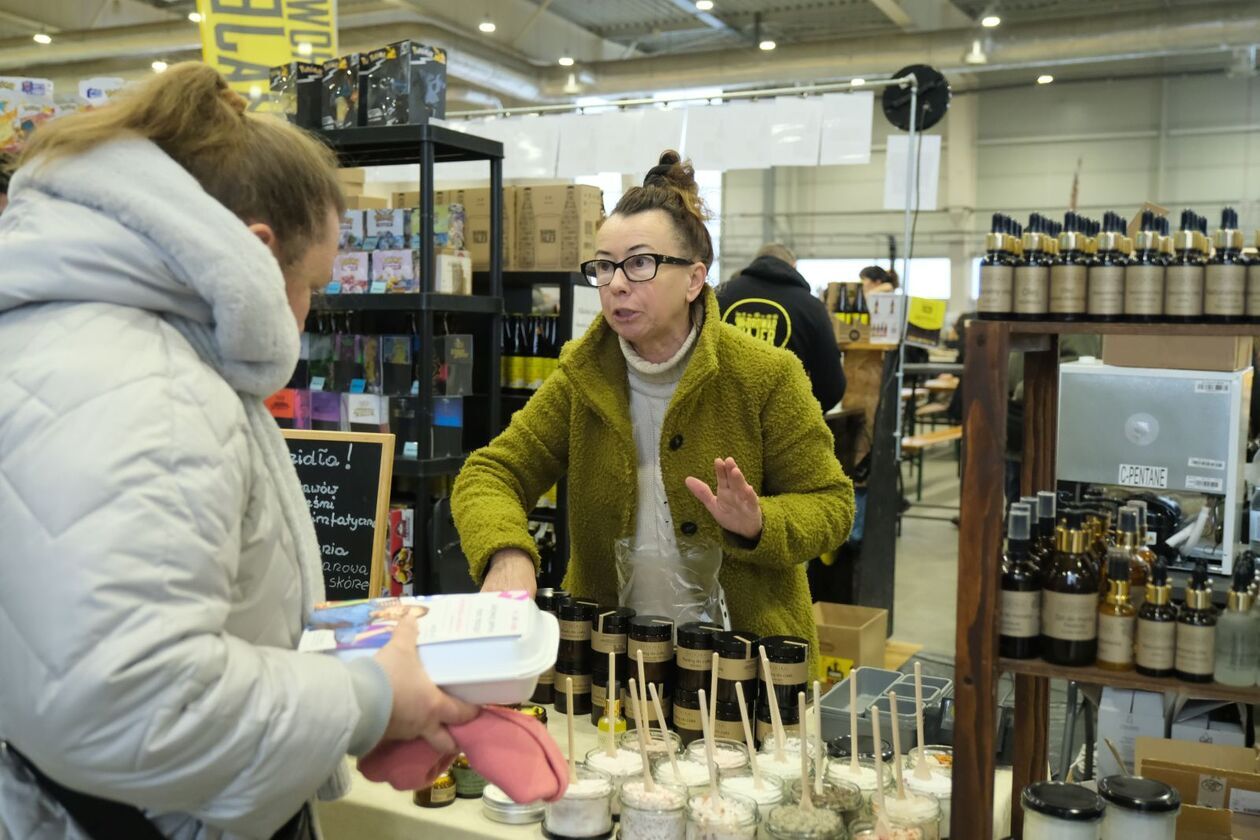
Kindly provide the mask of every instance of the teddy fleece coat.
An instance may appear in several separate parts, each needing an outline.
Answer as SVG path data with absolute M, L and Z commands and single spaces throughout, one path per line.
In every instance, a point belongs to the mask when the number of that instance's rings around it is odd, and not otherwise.
M 723 547 L 722 580 L 734 628 L 763 635 L 796 634 L 817 645 L 804 562 L 844 542 L 853 518 L 853 488 L 834 455 L 833 441 L 800 361 L 789 352 L 769 346 L 722 323 L 715 296 L 707 287 L 703 293 L 705 316 L 696 347 L 665 415 L 659 447 L 662 476 L 678 538 L 707 539 Z M 564 346 L 557 370 L 496 439 L 470 456 L 455 484 L 452 499 L 454 517 L 474 580 L 482 580 L 492 554 L 503 548 L 522 548 L 538 562 L 538 551 L 527 529 L 527 513 L 539 496 L 562 476 L 569 481 L 571 554 L 564 586 L 571 593 L 609 605 L 618 602 L 613 541 L 634 534 L 637 498 L 635 442 L 631 429 L 626 361 L 615 334 L 601 317 L 581 339 Z M 765 527 L 755 544 L 723 530 L 684 484 L 688 475 L 714 482 L 713 463 L 718 457 L 733 457 L 760 498 Z

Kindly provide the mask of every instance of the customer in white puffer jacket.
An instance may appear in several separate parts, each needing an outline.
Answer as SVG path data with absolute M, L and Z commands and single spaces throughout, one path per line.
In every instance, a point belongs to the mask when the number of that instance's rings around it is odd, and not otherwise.
M 9 208 L 0 220 L 0 743 L 0 832 L 18 840 L 103 836 L 70 818 L 55 787 L 137 808 L 162 836 L 184 838 L 311 836 L 308 800 L 345 791 L 344 756 L 365 753 L 383 738 L 425 738 L 446 755 L 455 750 L 445 726 L 466 721 L 477 711 L 436 689 L 415 655 L 415 622 L 403 626 L 379 656 L 351 663 L 294 651 L 310 605 L 324 597 L 318 544 L 286 446 L 261 400 L 285 384 L 294 367 L 311 291 L 329 279 L 343 202 L 330 154 L 316 141 L 280 121 L 244 113 L 244 104 L 208 66 L 177 65 L 101 110 L 69 116 L 40 128 L 11 182 Z

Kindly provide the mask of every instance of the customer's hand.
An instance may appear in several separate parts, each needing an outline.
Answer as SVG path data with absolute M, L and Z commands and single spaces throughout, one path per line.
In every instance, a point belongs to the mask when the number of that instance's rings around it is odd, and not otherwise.
M 532 598 L 537 594 L 537 580 L 535 568 L 532 558 L 523 550 L 512 548 L 500 550 L 492 556 L 481 588 L 481 592 L 500 591 L 526 591 Z
M 763 518 L 758 496 L 732 458 L 719 459 L 714 462 L 717 492 L 712 491 L 705 481 L 695 477 L 688 477 L 685 482 L 687 487 L 708 510 L 720 526 L 726 530 L 752 541 L 759 539 L 763 526 Z
M 420 661 L 417 649 L 418 627 L 417 619 L 410 615 L 399 621 L 390 640 L 374 657 L 385 672 L 393 689 L 391 717 L 382 740 L 405 740 L 424 739 L 440 754 L 445 755 L 460 752 L 447 727 L 468 722 L 478 715 L 479 709 L 443 692 L 432 682 Z

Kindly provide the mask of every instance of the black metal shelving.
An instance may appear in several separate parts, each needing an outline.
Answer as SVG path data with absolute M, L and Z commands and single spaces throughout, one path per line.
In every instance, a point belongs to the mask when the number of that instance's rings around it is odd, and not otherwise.
M 335 153 L 342 168 L 406 164 L 419 164 L 420 221 L 414 228 L 430 234 L 421 237 L 418 249 L 421 290 L 418 294 L 317 295 L 311 308 L 314 318 L 329 313 L 354 313 L 360 324 L 376 325 L 381 333 L 414 331 L 421 341 L 416 363 L 421 373 L 417 419 L 420 430 L 430 430 L 434 417 L 434 395 L 424 372 L 436 369 L 435 337 L 439 323 L 448 325 L 442 333 L 465 331 L 473 334 L 475 346 L 475 394 L 465 397 L 464 449 L 469 451 L 485 444 L 501 429 L 500 344 L 504 308 L 502 261 L 502 170 L 503 148 L 502 143 L 431 124 L 344 129 L 317 133 Z M 484 280 L 478 294 L 468 296 L 434 293 L 436 250 L 433 238 L 435 165 L 442 162 L 487 161 L 490 199 L 489 270 L 480 273 Z M 439 579 L 431 551 L 434 509 L 433 498 L 431 480 L 454 476 L 462 467 L 467 456 L 433 457 L 432 436 L 423 432 L 415 443 L 416 458 L 395 458 L 395 493 L 415 496 L 415 580 L 417 593 L 435 591 L 433 582 Z M 396 451 L 401 452 L 409 441 L 397 441 Z

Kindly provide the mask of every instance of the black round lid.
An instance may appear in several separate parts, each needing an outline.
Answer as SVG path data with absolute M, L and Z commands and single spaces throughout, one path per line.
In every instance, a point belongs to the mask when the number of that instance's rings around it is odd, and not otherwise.
M 850 745 L 851 737 L 847 735 L 827 741 L 828 753 L 832 758 L 846 759 L 851 757 Z M 874 760 L 874 738 L 870 735 L 859 735 L 858 739 L 859 759 Z M 881 739 L 882 761 L 891 762 L 893 757 L 893 750 L 891 745 L 888 741 Z
M 713 648 L 713 634 L 723 632 L 723 628 L 719 626 L 702 622 L 688 622 L 678 626 L 676 638 L 677 645 L 692 649 L 701 649 L 708 650 Z
M 673 621 L 667 617 L 656 615 L 637 615 L 629 620 L 629 635 L 637 640 L 644 641 L 657 641 L 672 640 L 673 634 Z
M 1178 792 L 1170 786 L 1157 780 L 1123 775 L 1114 775 L 1101 779 L 1098 784 L 1098 792 L 1106 802 L 1127 810 L 1146 812 L 1173 812 L 1179 810 L 1181 803 Z
M 630 620 L 636 615 L 635 610 L 628 608 L 601 608 L 595 619 L 594 629 L 598 632 L 610 635 L 623 635 L 627 633 Z
M 1021 800 L 1023 807 L 1051 817 L 1071 821 L 1090 821 L 1100 818 L 1104 812 L 1104 804 L 1099 795 L 1079 785 L 1054 781 L 1044 781 L 1031 784 L 1025 788 L 1021 796 Z
M 564 621 L 593 621 L 598 613 L 599 607 L 596 602 L 573 599 L 568 599 L 558 605 L 558 619 Z
M 714 634 L 712 638 L 712 649 L 721 656 L 733 659 L 757 658 L 760 645 L 759 637 L 755 634 L 743 631 L 722 631 Z
M 555 594 L 555 590 L 548 588 L 542 588 L 537 591 L 535 600 L 538 608 L 543 611 L 548 612 L 554 612 L 556 603 Z
M 802 663 L 807 660 L 809 648 L 808 642 L 805 638 L 790 636 L 774 636 L 761 639 L 762 648 L 766 651 L 769 661 L 774 663 L 793 664 Z

